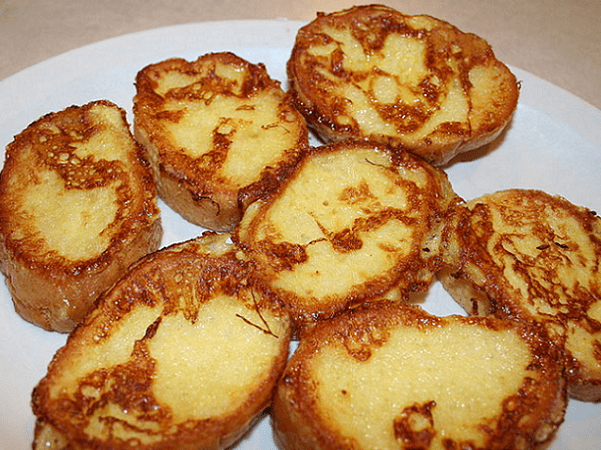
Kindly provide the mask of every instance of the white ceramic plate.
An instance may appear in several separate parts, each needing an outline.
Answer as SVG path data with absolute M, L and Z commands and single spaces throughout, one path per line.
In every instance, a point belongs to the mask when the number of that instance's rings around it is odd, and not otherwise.
M 145 65 L 171 57 L 193 59 L 207 52 L 229 50 L 252 62 L 265 64 L 271 76 L 285 83 L 285 65 L 300 22 L 279 20 L 201 23 L 157 29 L 107 40 L 66 53 L 29 68 L 0 82 L 0 147 L 4 148 L 14 136 L 43 114 L 98 99 L 108 99 L 131 111 L 135 75 Z M 601 212 L 601 112 L 570 94 L 528 73 L 514 69 L 522 84 L 520 103 L 511 127 L 498 141 L 470 159 L 457 162 L 446 170 L 459 195 L 467 199 L 498 190 L 512 187 L 535 188 L 562 195 L 575 203 Z M 11 300 L 5 286 L 0 284 L 0 450 L 23 450 L 31 448 L 34 420 L 29 403 L 32 388 L 43 375 L 53 354 L 65 341 L 65 335 L 45 332 L 23 321 L 14 313 Z M 570 401 L 565 422 L 548 450 L 598 450 L 601 440 L 601 405 Z M 198 235 L 202 230 L 185 222 L 161 203 L 165 232 L 164 245 Z M 243 450 L 275 450 L 267 416 L 235 448 Z M 460 311 L 438 285 L 434 285 L 425 303 L 426 308 L 435 313 L 446 314 Z

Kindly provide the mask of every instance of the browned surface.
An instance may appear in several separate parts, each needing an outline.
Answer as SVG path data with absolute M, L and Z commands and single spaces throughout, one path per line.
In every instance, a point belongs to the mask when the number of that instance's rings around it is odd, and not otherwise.
M 460 153 L 474 149 L 494 140 L 509 122 L 517 105 L 519 90 L 515 76 L 497 59 L 488 43 L 474 34 L 464 33 L 449 23 L 427 16 L 410 17 L 385 6 L 369 5 L 329 14 L 319 14 L 315 20 L 300 29 L 288 65 L 288 75 L 296 103 L 307 119 L 310 126 L 326 141 L 338 141 L 348 138 L 363 138 L 407 149 L 438 165 L 443 165 Z M 454 111 L 431 130 L 430 121 L 438 122 L 436 116 L 451 95 L 465 97 L 468 111 Z M 396 36 L 425 46 L 418 56 L 400 44 L 393 54 L 384 56 L 384 49 Z M 415 71 L 421 72 L 422 59 L 427 71 L 417 80 L 412 80 L 402 71 L 398 73 L 393 60 L 412 60 Z M 364 108 L 371 108 L 386 125 L 368 130 L 364 126 Z M 380 99 L 374 83 L 379 79 L 394 80 L 396 93 L 388 91 L 386 100 Z M 366 98 L 366 106 L 358 106 L 346 92 L 347 86 L 361 92 Z M 354 43 L 349 45 L 335 33 L 350 32 Z M 323 46 L 316 56 L 312 51 Z M 362 49 L 358 52 L 354 47 L 350 49 L 355 44 Z M 487 75 L 474 77 L 475 72 Z M 381 62 L 371 63 L 378 58 L 382 58 Z
M 388 3 L 403 12 L 426 13 L 446 19 L 464 29 L 476 32 L 491 42 L 503 60 L 533 73 L 569 90 L 597 107 L 601 107 L 601 90 L 590 88 L 596 85 L 601 68 L 600 33 L 601 2 L 556 2 L 552 5 L 542 0 L 524 1 L 512 0 L 500 2 L 475 2 L 471 0 L 458 0 L 451 5 L 446 2 L 432 1 L 408 2 L 397 0 Z M 123 2 L 111 4 L 86 0 L 74 3 L 69 0 L 60 0 L 52 2 L 34 2 L 30 0 L 9 0 L 0 7 L 3 22 L 0 28 L 0 40 L 4 55 L 0 60 L 0 77 L 6 77 L 32 64 L 64 51 L 108 37 L 158 26 L 194 21 L 233 19 L 273 19 L 285 17 L 307 21 L 313 19 L 315 11 L 325 9 L 323 2 L 310 1 L 292 2 L 280 0 L 257 2 L 226 1 L 182 2 L 180 7 L 174 7 L 173 3 L 154 0 Z M 350 6 L 354 2 L 334 1 L 327 4 L 328 12 Z
M 393 336 L 418 330 L 423 334 L 425 349 L 435 334 L 452 324 L 462 323 L 475 329 L 483 327 L 495 333 L 504 333 L 516 324 L 494 318 L 468 317 L 433 317 L 419 308 L 388 303 L 379 303 L 360 307 L 329 321 L 320 323 L 301 342 L 299 347 L 291 359 L 278 385 L 272 412 L 276 436 L 285 450 L 320 449 L 318 450 L 369 448 L 358 443 L 366 429 L 362 428 L 351 434 L 342 434 L 335 420 L 338 411 L 328 410 L 327 403 L 338 404 L 339 399 L 319 397 L 321 379 L 315 374 L 326 349 L 341 349 L 342 358 L 368 367 L 379 350 L 386 347 Z M 456 441 L 454 437 L 460 430 L 456 428 L 443 429 L 436 398 L 406 406 L 390 396 L 388 402 L 399 406 L 398 416 L 384 427 L 390 429 L 398 443 L 389 448 L 426 449 L 485 448 L 489 450 L 512 448 L 531 449 L 536 448 L 549 439 L 563 420 L 566 405 L 565 384 L 561 366 L 557 364 L 558 353 L 540 331 L 529 325 L 520 325 L 515 331 L 529 350 L 530 361 L 520 387 L 503 399 L 500 415 L 488 418 L 480 424 L 469 424 L 475 434 L 484 433 L 485 443 L 478 446 L 469 440 Z M 373 396 L 384 395 L 396 379 L 417 379 L 422 374 L 405 372 L 401 363 L 398 368 L 391 368 L 385 373 L 373 371 L 380 383 Z M 339 373 L 339 395 L 352 401 L 358 393 L 352 390 L 353 373 L 344 372 L 334 363 L 328 369 L 332 374 Z M 456 367 L 469 362 L 460 358 L 446 362 L 449 378 L 433 380 L 444 392 L 444 386 L 448 385 L 449 392 L 456 392 Z M 422 349 L 401 345 L 387 352 L 407 356 L 421 353 Z M 482 384 L 481 396 L 487 398 L 488 376 L 478 377 L 474 372 L 471 382 L 476 385 Z M 475 343 L 465 342 L 465 358 L 478 355 Z M 433 364 L 444 364 L 446 356 L 432 354 Z M 465 399 L 457 392 L 457 412 Z M 420 399 L 421 392 L 417 390 L 411 394 Z M 473 372 L 487 369 L 481 367 Z M 491 414 L 485 409 L 484 415 Z
M 492 314 L 536 320 L 544 324 L 558 345 L 567 347 L 565 358 L 571 395 L 582 400 L 597 401 L 601 400 L 601 318 L 598 311 L 601 300 L 601 221 L 595 212 L 575 205 L 563 198 L 539 191 L 513 189 L 484 196 L 459 207 L 445 235 L 444 258 L 448 266 L 441 278 L 448 290 L 470 314 Z
M 33 409 L 38 419 L 35 448 L 46 448 L 47 442 L 55 438 L 67 442 L 70 449 L 110 448 L 115 449 L 135 448 L 146 449 L 223 449 L 240 437 L 269 403 L 272 389 L 286 362 L 290 337 L 289 317 L 278 303 L 257 293 L 247 268 L 236 259 L 234 253 L 221 236 L 210 236 L 167 247 L 142 260 L 112 289 L 100 299 L 96 308 L 69 337 L 66 345 L 57 352 L 47 372 L 33 392 Z M 194 390 L 182 391 L 172 387 L 171 398 L 161 400 L 156 397 L 155 385 L 160 377 L 169 377 L 175 386 L 186 386 L 177 370 L 168 374 L 159 370 L 164 362 L 161 355 L 154 356 L 151 346 L 155 337 L 170 317 L 183 316 L 185 325 L 175 328 L 168 339 L 173 341 L 174 351 L 181 351 L 178 345 L 198 320 L 213 320 L 204 316 L 203 307 L 212 302 L 218 306 L 223 296 L 227 296 L 247 311 L 232 319 L 269 339 L 276 339 L 277 352 L 261 370 L 260 378 L 247 385 L 241 384 L 236 392 L 236 405 L 218 416 L 182 419 L 176 408 L 194 404 L 199 401 Z M 105 344 L 111 346 L 114 355 L 103 355 L 106 364 L 72 381 L 69 373 L 82 370 L 74 364 L 87 364 L 85 355 L 98 354 L 94 347 Z M 224 377 L 234 381 L 238 375 L 221 369 L 220 361 L 216 360 L 205 366 L 199 363 L 196 372 L 206 371 L 215 378 Z M 248 365 L 256 364 L 257 356 L 251 351 L 238 355 Z M 103 422 L 102 432 L 88 433 L 88 428 L 93 426 L 93 419 Z M 195 345 L 227 346 L 229 342 L 217 339 Z M 265 319 L 257 322 L 246 317 L 251 310 Z M 148 308 L 153 311 L 139 320 L 135 314 Z M 121 415 L 115 415 L 103 409 L 111 405 Z M 130 352 L 125 362 L 119 359 L 123 351 Z M 192 366 L 195 361 L 185 361 Z
M 93 102 L 82 107 L 72 107 L 60 112 L 48 114 L 25 129 L 7 148 L 6 161 L 0 180 L 0 246 L 1 264 L 18 313 L 28 320 L 46 329 L 64 332 L 70 331 L 82 318 L 96 298 L 119 278 L 128 266 L 144 255 L 158 248 L 162 234 L 154 184 L 140 148 L 134 142 L 125 119 L 125 113 L 109 102 Z M 101 233 L 111 238 L 109 244 L 99 252 L 91 251 L 76 259 L 66 256 L 46 241 L 38 227 L 36 213 L 26 208 L 25 187 L 32 185 L 46 186 L 46 174 L 56 175 L 62 184 L 62 192 L 90 192 L 114 189 L 117 209 L 114 219 Z M 127 158 L 117 161 L 103 155 L 89 155 L 83 158 L 77 156 L 76 147 L 100 136 L 106 131 L 106 125 L 89 115 L 88 111 L 97 106 L 120 111 L 124 136 L 127 146 Z M 62 201 L 57 192 L 48 192 L 46 200 L 57 211 L 65 210 L 65 214 L 57 216 L 57 223 L 48 225 L 61 229 L 68 217 L 67 212 L 72 205 Z M 90 203 L 87 219 L 91 223 L 103 218 L 105 212 L 96 210 Z M 82 243 L 72 241 L 74 249 Z M 71 236 L 66 235 L 62 239 L 69 240 Z
M 257 263 L 259 273 L 267 287 L 281 295 L 290 308 L 300 329 L 316 321 L 333 316 L 348 308 L 382 295 L 389 295 L 405 301 L 411 293 L 427 291 L 438 263 L 438 238 L 449 206 L 458 200 L 444 172 L 407 152 L 396 153 L 385 147 L 359 141 L 350 141 L 313 148 L 302 160 L 293 175 L 272 195 L 252 207 L 236 230 L 235 237 L 248 257 Z M 333 285 L 344 279 L 348 283 L 342 292 L 323 292 L 318 286 Z M 285 287 L 278 284 L 294 272 L 303 274 Z M 282 210 L 281 204 L 289 205 L 289 209 Z M 374 252 L 366 255 L 374 243 Z M 379 268 L 374 274 L 372 267 Z M 352 167 L 346 165 L 351 159 Z
M 283 92 L 278 81 L 271 79 L 262 64 L 252 64 L 230 53 L 206 54 L 192 62 L 179 59 L 172 59 L 148 66 L 139 72 L 136 78 L 137 93 L 134 102 L 134 124 L 136 137 L 147 149 L 160 196 L 187 220 L 213 230 L 222 231 L 231 230 L 240 219 L 242 213 L 249 203 L 270 191 L 280 178 L 284 178 L 298 160 L 300 153 L 308 144 L 308 135 L 303 118 L 292 105 L 290 98 Z M 273 127 L 281 126 L 290 130 L 290 141 L 269 164 L 253 173 L 251 182 L 243 182 L 236 177 L 226 176 L 223 169 L 234 141 L 240 141 L 238 134 L 243 129 L 255 129 L 255 133 L 269 133 L 268 128 L 254 121 L 256 96 L 266 94 L 279 101 L 279 115 Z M 202 113 L 207 116 L 207 122 L 212 123 L 214 113 L 222 115 L 211 132 L 211 141 L 207 148 L 196 148 L 192 139 L 184 143 L 187 147 L 180 147 L 170 135 L 165 122 L 180 123 L 181 117 L 188 112 L 186 102 L 197 103 L 207 106 Z M 232 97 L 239 105 L 237 111 L 248 111 L 246 122 L 231 118 L 232 111 L 211 111 L 212 101 Z M 189 78 L 189 84 L 162 92 L 163 79 L 179 73 Z M 217 66 L 230 67 L 243 74 L 240 80 L 234 80 L 219 74 Z M 265 151 L 248 142 L 248 154 Z M 183 102 L 179 109 L 167 108 L 171 102 Z M 203 155 L 196 155 L 201 150 Z

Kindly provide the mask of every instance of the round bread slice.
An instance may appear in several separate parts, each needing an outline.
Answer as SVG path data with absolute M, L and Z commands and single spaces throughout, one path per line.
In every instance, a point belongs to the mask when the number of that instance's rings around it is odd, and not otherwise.
M 70 332 L 80 321 L 99 295 L 108 288 L 139 258 L 157 249 L 161 242 L 162 230 L 155 186 L 142 150 L 133 139 L 123 110 L 109 101 L 95 101 L 82 106 L 73 106 L 40 118 L 15 137 L 6 150 L 6 159 L 0 178 L 0 268 L 3 272 L 17 312 L 25 319 L 47 330 Z
M 329 321 L 321 322 L 301 341 L 278 384 L 272 410 L 275 434 L 283 450 L 370 450 L 442 450 L 446 449 L 531 450 L 548 441 L 563 420 L 567 401 L 561 364 L 555 363 L 558 351 L 536 326 L 493 318 L 453 316 L 435 317 L 416 307 L 394 303 L 374 303 L 351 310 Z
M 256 291 L 247 266 L 238 261 L 226 235 L 208 235 L 160 250 L 145 258 L 102 297 L 53 358 L 46 375 L 33 390 L 32 403 L 37 422 L 34 449 L 65 448 L 70 450 L 105 449 L 141 449 L 216 450 L 228 447 L 245 433 L 271 401 L 272 391 L 286 364 L 291 334 L 291 320 L 280 304 Z
M 347 141 L 313 148 L 302 158 L 293 174 L 271 195 L 250 205 L 233 236 L 246 256 L 256 264 L 257 271 L 269 290 L 277 293 L 289 307 L 299 331 L 316 321 L 336 315 L 345 309 L 382 295 L 399 300 L 407 300 L 411 293 L 426 291 L 437 269 L 439 237 L 448 207 L 458 201 L 445 173 L 410 153 L 394 151 L 387 147 L 363 141 Z
M 568 377 L 570 395 L 581 400 L 601 401 L 601 220 L 593 211 L 573 204 L 564 198 L 536 190 L 510 189 L 482 196 L 459 206 L 444 235 L 444 260 L 447 267 L 437 275 L 447 290 L 468 313 L 476 315 L 492 314 L 537 321 L 544 325 L 557 345 L 565 346 L 565 361 Z
M 338 141 L 348 138 L 363 138 L 397 147 L 404 147 L 436 165 L 446 164 L 458 154 L 480 147 L 494 140 L 508 124 L 517 106 L 519 86 L 513 73 L 496 58 L 489 44 L 483 39 L 473 34 L 463 32 L 446 22 L 426 15 L 409 16 L 383 5 L 364 5 L 329 14 L 320 13 L 314 20 L 299 30 L 287 67 L 290 89 L 298 108 L 305 116 L 310 127 L 327 142 Z
M 240 219 L 242 212 L 250 202 L 270 191 L 279 178 L 283 178 L 296 163 L 303 148 L 308 145 L 308 133 L 304 119 L 292 104 L 290 97 L 282 90 L 278 81 L 271 79 L 263 64 L 252 64 L 231 53 L 214 53 L 204 55 L 191 63 L 182 59 L 172 59 L 149 65 L 138 73 L 136 80 L 136 95 L 134 99 L 134 133 L 137 139 L 147 150 L 160 197 L 186 220 L 212 230 L 230 231 Z

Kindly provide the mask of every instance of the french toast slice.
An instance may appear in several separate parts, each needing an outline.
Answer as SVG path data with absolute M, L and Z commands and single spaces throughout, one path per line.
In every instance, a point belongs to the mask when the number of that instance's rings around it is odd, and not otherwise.
M 301 340 L 278 384 L 271 412 L 275 435 L 284 450 L 369 450 L 438 450 L 461 449 L 497 450 L 531 450 L 548 441 L 564 419 L 567 400 L 562 366 L 554 359 L 559 352 L 536 324 L 514 323 L 493 317 L 433 316 L 418 307 L 396 303 L 373 303 L 356 308 L 328 321 L 321 322 Z
M 568 391 L 572 397 L 586 401 L 601 401 L 601 220 L 593 211 L 573 204 L 564 198 L 537 190 L 509 189 L 482 196 L 459 205 L 444 233 L 443 259 L 446 267 L 437 275 L 451 296 L 470 314 L 507 316 L 543 323 L 556 345 L 565 346 L 565 361 L 568 377 Z
M 345 309 L 379 296 L 385 296 L 399 300 L 408 300 L 412 293 L 427 290 L 437 269 L 439 236 L 449 207 L 459 200 L 443 171 L 434 167 L 411 153 L 394 151 L 385 146 L 362 141 L 345 141 L 312 148 L 301 159 L 294 173 L 273 193 L 249 206 L 233 236 L 246 258 L 253 261 L 268 290 L 277 293 L 289 307 L 299 335 L 316 321 L 336 315 Z
M 0 268 L 4 275 L 17 312 L 25 319 L 47 330 L 69 332 L 81 320 L 96 298 L 122 275 L 130 264 L 159 247 L 162 234 L 162 229 L 156 191 L 150 170 L 142 151 L 133 138 L 123 110 L 110 101 L 95 101 L 82 106 L 74 106 L 44 116 L 27 127 L 7 146 L 5 163 L 0 176 Z
M 142 259 L 111 290 L 104 294 L 54 357 L 45 376 L 33 390 L 32 405 L 37 421 L 34 449 L 70 450 L 105 449 L 223 449 L 235 442 L 254 422 L 271 401 L 272 391 L 286 363 L 289 349 L 291 321 L 283 305 L 256 291 L 248 266 L 236 259 L 232 244 L 227 242 L 227 235 L 206 234 L 201 237 L 164 248 Z
M 496 56 L 488 43 L 476 35 L 463 32 L 447 22 L 425 15 L 409 16 L 383 5 L 364 5 L 328 14 L 319 13 L 314 20 L 299 30 L 287 66 L 290 90 L 297 106 L 306 118 L 308 124 L 326 143 L 351 138 L 363 138 L 412 151 L 435 165 L 445 165 L 458 154 L 480 147 L 494 140 L 508 124 L 517 106 L 519 86 L 513 73 Z
M 247 205 L 266 192 L 295 165 L 303 148 L 308 145 L 308 131 L 303 117 L 294 107 L 288 94 L 283 91 L 278 81 L 270 78 L 263 64 L 253 64 L 229 52 L 205 54 L 192 63 L 182 59 L 171 59 L 147 66 L 136 76 L 136 94 L 134 100 L 134 133 L 137 139 L 147 150 L 160 196 L 170 206 L 188 221 L 216 231 L 231 231 Z

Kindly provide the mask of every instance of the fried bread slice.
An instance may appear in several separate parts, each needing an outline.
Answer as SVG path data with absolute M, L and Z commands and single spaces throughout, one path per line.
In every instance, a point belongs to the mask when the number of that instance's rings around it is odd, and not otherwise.
M 328 321 L 321 322 L 301 340 L 278 384 L 272 410 L 274 432 L 284 450 L 402 449 L 409 450 L 482 449 L 532 449 L 549 440 L 563 420 L 567 401 L 562 366 L 555 361 L 558 351 L 536 325 L 505 321 L 494 317 L 432 316 L 418 307 L 394 303 L 374 303 L 356 308 Z
M 226 235 L 206 234 L 201 237 L 162 249 L 145 258 L 102 297 L 53 358 L 46 375 L 33 390 L 32 403 L 37 420 L 34 449 L 79 450 L 95 448 L 126 449 L 224 449 L 238 439 L 270 403 L 273 389 L 286 363 L 290 340 L 291 320 L 281 304 L 261 295 L 255 288 L 247 266 L 236 259 L 234 250 Z
M 299 30 L 287 66 L 290 90 L 300 111 L 304 114 L 309 125 L 327 142 L 351 138 L 363 138 L 397 147 L 402 146 L 436 165 L 446 164 L 458 154 L 480 147 L 494 140 L 508 124 L 516 108 L 519 95 L 519 86 L 513 73 L 496 58 L 489 44 L 483 39 L 473 34 L 463 32 L 447 22 L 425 15 L 409 16 L 382 5 L 364 5 L 328 14 L 319 13 L 314 20 Z
M 289 96 L 281 88 L 279 82 L 270 78 L 263 64 L 252 64 L 230 52 L 207 54 L 190 63 L 182 59 L 172 59 L 149 65 L 138 73 L 136 80 L 136 95 L 134 99 L 134 135 L 148 152 L 159 194 L 164 201 L 188 221 L 212 230 L 229 231 L 235 226 L 248 203 L 263 195 L 295 165 L 303 148 L 308 145 L 308 133 L 304 119 L 294 107 Z
M 5 164 L 0 177 L 0 268 L 3 272 L 17 312 L 25 319 L 47 330 L 69 332 L 82 318 L 97 297 L 114 283 L 133 262 L 158 248 L 162 234 L 156 191 L 149 168 L 142 151 L 133 139 L 123 110 L 109 101 L 95 101 L 82 106 L 74 106 L 46 115 L 30 125 L 7 146 Z
M 250 205 L 234 234 L 234 238 L 246 256 L 256 264 L 257 271 L 267 287 L 282 297 L 290 309 L 298 331 L 318 320 L 334 316 L 345 309 L 382 295 L 399 300 L 407 300 L 412 292 L 421 292 L 427 289 L 437 268 L 438 238 L 449 206 L 459 201 L 445 173 L 410 153 L 394 151 L 387 147 L 363 141 L 346 141 L 313 148 L 302 158 L 293 174 L 272 194 Z
M 511 189 L 482 196 L 459 206 L 444 235 L 444 262 L 448 265 L 438 276 L 447 290 L 468 313 L 476 315 L 494 314 L 541 322 L 547 329 L 557 345 L 565 345 L 565 362 L 567 369 L 570 395 L 580 400 L 601 401 L 601 220 L 593 211 L 573 204 L 564 198 L 537 190 Z

